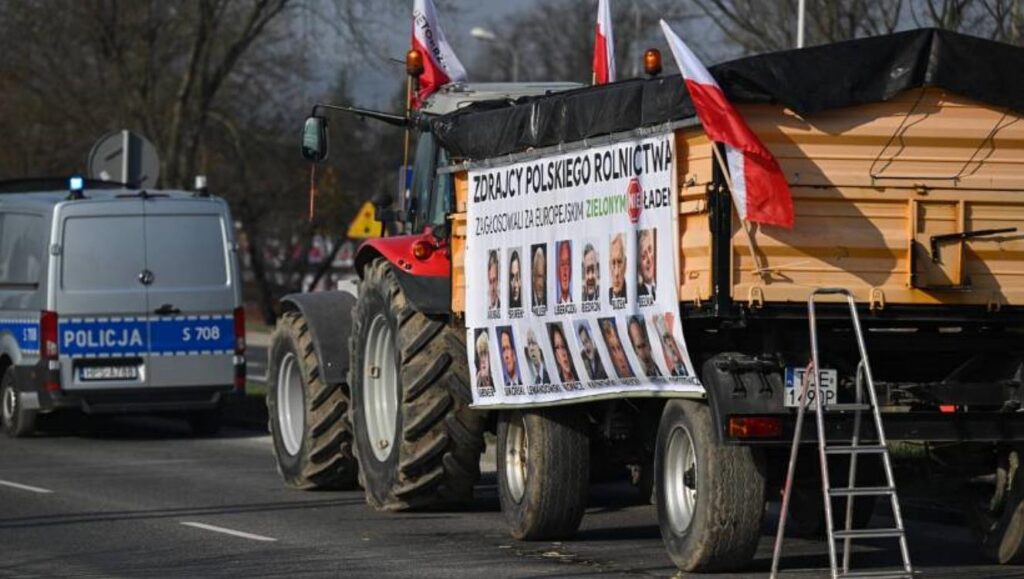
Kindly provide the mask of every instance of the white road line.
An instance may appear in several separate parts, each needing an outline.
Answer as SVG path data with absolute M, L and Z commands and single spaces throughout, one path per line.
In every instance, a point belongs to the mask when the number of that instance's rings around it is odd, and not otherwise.
M 26 485 L 3 480 L 0 480 L 0 485 L 21 490 L 42 494 L 52 494 L 54 491 L 48 489 Z
M 225 528 L 196 522 L 181 522 L 182 525 L 220 533 L 226 534 L 256 541 L 271 542 L 278 541 L 274 538 L 252 534 Z
M 247 375 L 247 379 L 256 382 L 265 384 L 267 381 L 267 377 L 264 373 L 264 375 Z

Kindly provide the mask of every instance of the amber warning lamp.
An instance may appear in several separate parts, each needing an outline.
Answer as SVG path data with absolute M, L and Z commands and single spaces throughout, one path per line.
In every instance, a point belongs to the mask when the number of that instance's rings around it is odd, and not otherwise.
M 646 74 L 652 77 L 656 76 L 662 72 L 662 59 L 660 51 L 654 48 L 646 50 L 644 54 L 644 69 Z
M 412 48 L 406 54 L 406 69 L 407 73 L 410 77 L 417 78 L 423 74 L 424 70 L 424 63 L 422 54 L 418 49 Z

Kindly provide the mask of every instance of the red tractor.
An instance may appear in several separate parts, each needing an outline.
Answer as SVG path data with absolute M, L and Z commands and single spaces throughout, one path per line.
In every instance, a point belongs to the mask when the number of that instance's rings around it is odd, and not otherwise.
M 283 311 L 271 344 L 267 401 L 276 457 L 285 483 L 296 488 L 355 488 L 357 481 L 365 490 L 368 503 L 379 509 L 399 510 L 467 501 L 477 480 L 487 414 L 469 409 L 471 401 L 464 333 L 450 324 L 451 268 L 448 228 L 454 192 L 447 154 L 431 133 L 426 119 L 480 100 L 506 101 L 576 87 L 569 83 L 534 83 L 526 84 L 450 84 L 430 97 L 416 113 L 402 116 L 351 108 L 318 105 L 304 127 L 303 154 L 314 163 L 327 158 L 327 120 L 317 113 L 322 110 L 338 110 L 404 127 L 413 137 L 412 171 L 399 211 L 380 203 L 377 215 L 405 233 L 366 241 L 357 251 L 354 266 L 359 277 L 358 295 L 344 291 L 288 295 L 282 301 Z

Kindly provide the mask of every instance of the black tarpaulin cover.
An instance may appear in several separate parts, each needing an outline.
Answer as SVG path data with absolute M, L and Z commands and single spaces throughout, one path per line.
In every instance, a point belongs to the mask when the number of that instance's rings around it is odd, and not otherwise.
M 1024 113 L 1024 48 L 937 29 L 924 29 L 797 50 L 789 50 L 739 59 L 711 67 L 711 72 L 732 102 L 779 103 L 801 114 L 888 100 L 903 91 L 920 87 L 937 87 L 988 104 Z M 696 114 L 679 75 L 649 80 L 630 80 L 543 96 L 522 98 L 514 103 L 484 102 L 430 120 L 431 129 L 453 157 L 474 160 L 491 158 L 538 147 L 545 147 L 692 117 Z

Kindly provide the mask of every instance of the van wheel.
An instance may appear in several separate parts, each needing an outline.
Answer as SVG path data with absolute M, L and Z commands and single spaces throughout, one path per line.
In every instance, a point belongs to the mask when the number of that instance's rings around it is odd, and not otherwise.
M 724 445 L 716 440 L 710 410 L 706 404 L 687 400 L 672 400 L 665 406 L 658 429 L 655 463 L 656 504 L 662 537 L 671 558 L 680 569 L 687 572 L 735 570 L 746 566 L 754 556 L 759 538 L 765 500 L 764 462 L 761 453 L 749 447 Z
M 222 409 L 218 407 L 212 410 L 196 411 L 187 415 L 186 419 L 193 434 L 197 436 L 213 436 L 220 432 L 222 427 L 223 415 Z
M 589 492 L 589 444 L 585 414 L 572 407 L 503 411 L 499 414 L 497 452 L 498 485 L 501 508 L 513 537 L 522 540 L 546 540 L 568 538 L 576 532 L 584 514 Z
M 485 413 L 470 409 L 471 398 L 464 332 L 454 329 L 413 309 L 387 262 L 379 258 L 366 267 L 352 318 L 349 381 L 352 386 L 353 403 L 350 411 L 355 437 L 354 449 L 360 465 L 359 475 L 369 504 L 375 508 L 393 511 L 467 503 L 472 497 L 473 487 L 480 475 L 479 462 L 484 446 Z
M 8 368 L 0 379 L 0 408 L 2 408 L 0 419 L 4 433 L 8 436 L 14 438 L 26 437 L 34 432 L 37 414 L 35 410 L 24 409 L 20 403 L 19 394 L 14 382 L 13 368 Z
M 269 429 L 272 435 L 279 472 L 288 486 L 300 489 L 323 488 L 349 490 L 355 488 L 357 465 L 352 449 L 351 427 L 346 414 L 350 402 L 343 384 L 326 384 L 321 377 L 320 364 L 307 324 L 301 313 L 289 310 L 280 317 L 271 341 L 266 403 L 268 410 Z
M 1000 564 L 1019 564 L 1024 562 L 1024 474 L 1021 463 L 1023 457 L 1019 448 L 999 450 L 996 458 L 997 462 L 994 476 L 979 477 L 982 481 L 972 485 L 967 511 L 968 519 L 975 533 L 979 537 L 984 555 Z

